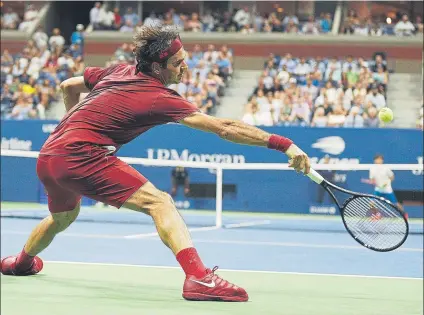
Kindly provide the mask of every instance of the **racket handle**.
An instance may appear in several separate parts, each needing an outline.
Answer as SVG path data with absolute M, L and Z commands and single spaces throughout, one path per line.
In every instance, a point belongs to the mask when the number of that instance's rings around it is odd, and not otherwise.
M 310 171 L 307 175 L 311 180 L 318 184 L 321 184 L 324 180 L 324 179 L 318 172 L 311 168 L 310 167 Z

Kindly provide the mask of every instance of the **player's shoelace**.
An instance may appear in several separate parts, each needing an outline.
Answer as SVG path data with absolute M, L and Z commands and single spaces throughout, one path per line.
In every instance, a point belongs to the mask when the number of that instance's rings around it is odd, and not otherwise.
M 215 274 L 215 273 L 219 268 L 220 267 L 216 266 L 212 269 L 213 270 L 207 269 L 208 273 L 208 275 L 206 279 L 209 281 L 215 281 L 216 285 L 219 286 L 231 288 L 231 287 L 238 288 L 235 285 L 220 277 L 219 275 Z

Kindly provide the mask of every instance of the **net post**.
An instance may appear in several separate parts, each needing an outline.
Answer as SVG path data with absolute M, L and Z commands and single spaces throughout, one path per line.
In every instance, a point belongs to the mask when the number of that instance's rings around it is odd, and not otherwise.
M 220 165 L 216 166 L 216 226 L 217 228 L 221 228 L 223 224 L 222 219 L 222 195 L 223 175 L 223 169 Z

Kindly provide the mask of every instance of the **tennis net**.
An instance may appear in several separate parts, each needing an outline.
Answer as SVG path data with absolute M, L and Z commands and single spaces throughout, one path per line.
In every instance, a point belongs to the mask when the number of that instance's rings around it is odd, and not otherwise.
M 173 194 L 176 205 L 189 227 L 202 229 L 237 228 L 246 229 L 250 228 L 295 231 L 346 232 L 336 206 L 325 191 L 306 177 L 296 173 L 285 164 L 257 163 L 220 163 L 166 160 L 156 160 L 126 157 L 120 158 L 145 175 L 157 188 Z M 1 218 L 32 219 L 43 219 L 47 214 L 47 197 L 35 171 L 37 152 L 2 150 L 1 161 L 2 201 Z M 393 186 L 395 196 L 409 214 L 410 230 L 411 234 L 423 234 L 423 168 L 421 164 L 395 164 L 387 166 L 396 174 Z M 330 164 L 317 164 L 312 166 L 327 179 L 339 186 L 355 191 L 372 194 L 375 188 L 365 182 L 372 164 L 333 164 L 330 159 Z M 77 220 L 87 222 L 133 224 L 152 224 L 151 217 L 125 209 L 116 209 L 83 197 L 82 210 Z M 336 196 L 343 200 L 343 194 Z

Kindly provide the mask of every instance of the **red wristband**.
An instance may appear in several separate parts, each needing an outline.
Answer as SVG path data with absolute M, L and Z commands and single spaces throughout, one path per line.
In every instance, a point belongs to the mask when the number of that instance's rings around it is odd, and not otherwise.
M 286 151 L 293 143 L 293 141 L 291 139 L 287 138 L 277 135 L 273 134 L 269 139 L 268 144 L 268 148 L 276 150 L 283 152 L 287 152 Z

